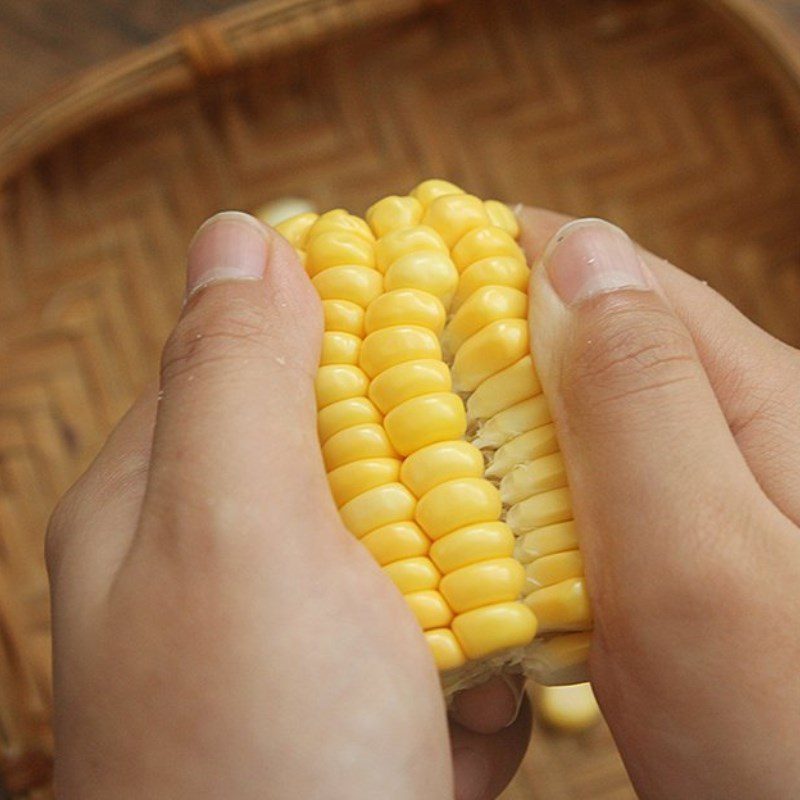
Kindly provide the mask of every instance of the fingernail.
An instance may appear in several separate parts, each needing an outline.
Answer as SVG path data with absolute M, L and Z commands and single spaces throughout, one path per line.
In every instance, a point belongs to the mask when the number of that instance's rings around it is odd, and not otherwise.
M 453 759 L 455 794 L 455 800 L 480 800 L 485 797 L 491 776 L 490 766 L 485 756 L 470 748 L 459 748 L 453 752 Z
M 631 290 L 649 290 L 654 288 L 631 240 L 621 229 L 603 220 L 590 218 L 576 220 L 563 226 L 551 241 L 544 253 L 543 260 L 550 282 L 565 304 L 574 305 L 598 295 L 626 289 Z
M 195 234 L 188 251 L 186 299 L 210 284 L 227 281 L 261 280 L 264 274 L 268 252 L 268 239 L 267 228 L 255 218 L 242 212 L 228 211 L 218 214 L 206 221 Z

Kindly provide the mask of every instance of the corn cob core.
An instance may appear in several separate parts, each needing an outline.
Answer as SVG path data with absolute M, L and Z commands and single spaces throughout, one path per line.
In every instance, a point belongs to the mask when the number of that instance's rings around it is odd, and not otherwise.
M 345 526 L 364 544 L 404 596 L 421 627 L 449 693 L 500 669 L 517 668 L 547 684 L 583 680 L 591 620 L 562 457 L 530 355 L 526 295 L 530 269 L 516 240 L 519 232 L 515 216 L 503 203 L 482 200 L 443 180 L 426 180 L 406 196 L 389 196 L 372 205 L 364 220 L 339 209 L 319 215 L 305 212 L 276 226 L 296 249 L 324 305 L 325 330 L 316 385 L 319 435 L 330 487 Z

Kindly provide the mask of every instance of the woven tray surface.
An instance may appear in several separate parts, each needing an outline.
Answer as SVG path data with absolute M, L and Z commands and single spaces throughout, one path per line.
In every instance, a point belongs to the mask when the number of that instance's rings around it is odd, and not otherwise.
M 219 38 L 211 22 L 172 41 L 152 58 L 112 70 L 113 87 L 98 110 L 85 100 L 54 100 L 54 130 L 43 131 L 26 118 L 0 140 L 1 170 L 8 176 L 0 196 L 0 769 L 12 796 L 48 797 L 51 706 L 47 587 L 41 545 L 47 518 L 58 496 L 86 465 L 112 425 L 155 369 L 159 348 L 179 308 L 185 245 L 199 222 L 222 207 L 252 209 L 283 195 L 307 197 L 323 208 L 344 205 L 357 212 L 381 195 L 407 189 L 423 176 L 445 176 L 479 194 L 612 218 L 651 248 L 709 281 L 759 323 L 793 344 L 800 344 L 800 102 L 795 80 L 758 39 L 711 5 L 685 0 L 580 1 L 480 0 L 429 3 L 393 0 L 380 15 L 361 1 L 258 2 Z M 600 727 L 580 738 L 539 737 L 507 798 L 633 798 L 607 730 Z

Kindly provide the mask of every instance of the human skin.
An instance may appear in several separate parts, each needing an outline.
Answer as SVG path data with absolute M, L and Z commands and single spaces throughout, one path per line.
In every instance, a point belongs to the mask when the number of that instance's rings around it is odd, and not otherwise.
M 534 357 L 557 424 L 560 445 L 565 457 L 596 623 L 589 668 L 595 691 L 638 793 L 645 798 L 783 798 L 800 796 L 800 553 L 800 353 L 759 330 L 709 287 L 633 245 L 621 231 L 602 222 L 572 222 L 548 212 L 524 210 L 523 244 L 532 258 L 543 253 L 531 282 Z
M 385 798 L 483 800 L 497 796 L 515 771 L 527 745 L 531 714 L 517 682 L 497 680 L 460 695 L 448 723 L 434 667 L 413 618 L 391 583 L 342 525 L 330 497 L 315 432 L 314 380 L 322 328 L 318 299 L 287 243 L 250 217 L 227 214 L 205 225 L 189 249 L 187 303 L 164 351 L 159 386 L 147 390 L 117 427 L 95 462 L 56 509 L 48 535 L 48 561 L 53 592 L 57 787 L 62 798 L 153 797 Z M 800 658 L 800 498 L 800 356 L 750 324 L 710 289 L 649 254 L 635 251 L 623 234 L 603 223 L 579 223 L 545 245 L 566 220 L 548 212 L 522 209 L 523 244 L 536 265 L 531 284 L 534 353 L 565 452 L 595 616 L 591 671 L 595 689 L 637 789 L 643 797 L 774 798 L 800 795 L 800 688 L 795 667 Z

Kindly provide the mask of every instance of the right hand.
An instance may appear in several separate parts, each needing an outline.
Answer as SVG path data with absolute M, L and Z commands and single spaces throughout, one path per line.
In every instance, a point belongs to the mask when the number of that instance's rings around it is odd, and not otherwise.
M 531 260 L 539 259 L 531 283 L 534 354 L 567 465 L 595 620 L 590 669 L 594 688 L 637 791 L 645 798 L 800 798 L 800 382 L 800 353 L 760 331 L 710 288 L 634 245 L 620 230 L 600 221 L 584 221 L 562 228 L 567 219 L 543 210 L 522 210 L 523 243 Z

